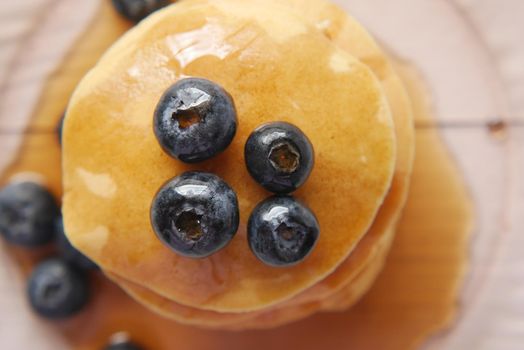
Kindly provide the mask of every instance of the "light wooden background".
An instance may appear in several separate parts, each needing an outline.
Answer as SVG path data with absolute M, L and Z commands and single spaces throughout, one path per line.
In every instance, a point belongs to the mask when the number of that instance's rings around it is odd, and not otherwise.
M 464 175 L 475 204 L 476 216 L 475 230 L 471 245 L 471 267 L 462 290 L 460 315 L 451 329 L 428 341 L 425 347 L 431 349 L 519 350 L 524 348 L 524 22 L 524 0 L 337 0 L 340 4 L 362 21 L 383 42 L 403 57 L 416 63 L 431 86 L 441 133 Z M 88 24 L 96 9 L 100 0 L 0 0 L 0 137 L 22 130 L 38 97 L 45 79 L 52 72 L 70 45 Z M 35 319 L 27 307 L 23 295 L 24 284 L 8 259 L 0 255 L 0 336 L 2 349 L 58 349 L 65 348 L 44 323 Z M 9 156 L 18 145 L 14 144 L 0 150 L 0 171 L 9 161 Z M 490 133 L 487 123 L 502 120 L 507 128 L 501 133 Z M 6 119 L 19 121 L 15 125 L 4 123 Z

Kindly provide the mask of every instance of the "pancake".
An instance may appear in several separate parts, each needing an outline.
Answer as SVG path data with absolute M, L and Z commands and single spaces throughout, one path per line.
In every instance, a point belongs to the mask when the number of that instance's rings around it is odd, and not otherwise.
M 151 310 L 167 318 L 184 324 L 208 328 L 235 330 L 272 328 L 301 319 L 321 310 L 335 311 L 340 309 L 338 303 L 346 309 L 355 302 L 369 288 L 381 269 L 394 235 L 389 233 L 390 240 L 386 241 L 384 245 L 377 247 L 376 257 L 360 268 L 352 280 L 328 299 L 315 301 L 292 305 L 279 305 L 268 310 L 240 313 L 222 313 L 185 306 L 165 298 L 153 292 L 146 287 L 126 280 L 114 274 L 105 272 L 107 277 L 119 285 L 134 299 Z
M 163 10 L 140 24 L 116 43 L 79 85 L 69 105 L 64 126 L 64 214 L 66 230 L 72 243 L 102 267 L 182 305 L 223 312 L 242 312 L 262 309 L 288 299 L 326 277 L 346 258 L 369 227 L 390 186 L 395 160 L 395 137 L 388 107 L 378 82 L 370 70 L 296 17 L 283 18 L 284 8 L 265 6 L 263 11 L 239 1 L 186 1 Z M 268 195 L 251 180 L 243 166 L 243 146 L 248 134 L 258 125 L 272 120 L 282 120 L 297 124 L 310 138 L 317 154 L 317 163 L 308 182 L 296 195 L 313 209 L 321 223 L 321 235 L 317 247 L 306 261 L 292 268 L 278 269 L 265 266 L 254 258 L 247 247 L 244 225 L 252 208 Z M 157 240 L 150 226 L 148 215 L 149 206 L 155 192 L 168 179 L 190 168 L 218 173 L 238 192 L 240 206 L 241 224 L 238 234 L 226 248 L 208 259 L 194 260 L 176 255 Z M 239 129 L 235 139 L 227 151 L 215 159 L 195 166 L 188 166 L 168 157 L 162 152 L 151 131 L 152 113 L 158 98 L 167 87 L 182 76 L 202 76 L 219 83 L 233 96 L 239 113 Z M 347 174 L 342 182 L 338 174 Z
M 306 4 L 301 0 L 272 0 L 291 7 L 295 12 L 315 25 L 329 38 L 340 47 L 366 63 L 373 71 L 379 77 L 392 111 L 397 139 L 397 161 L 395 165 L 395 173 L 392 186 L 370 230 L 357 250 L 349 259 L 324 281 L 289 301 L 295 303 L 312 301 L 318 298 L 324 298 L 338 289 L 352 276 L 351 271 L 360 264 L 361 260 L 370 258 L 373 254 L 373 245 L 382 237 L 386 227 L 395 223 L 398 219 L 406 200 L 414 153 L 413 117 L 410 102 L 402 82 L 387 59 L 373 39 L 360 24 L 346 14 L 337 6 L 326 1 L 320 0 L 311 1 Z
M 117 284 L 129 295 L 135 300 L 149 309 L 167 318 L 175 321 L 184 324 L 208 328 L 214 328 L 227 329 L 229 324 L 236 328 L 236 324 L 251 320 L 257 314 L 264 314 L 260 311 L 241 313 L 223 313 L 186 306 L 172 301 L 152 291 L 143 285 L 129 281 L 124 278 L 110 272 L 105 272 L 106 277 Z
M 406 199 L 414 152 L 411 104 L 402 83 L 385 56 L 369 34 L 354 20 L 337 7 L 327 2 L 319 0 L 310 2 L 305 6 L 297 6 L 303 2 L 296 0 L 282 0 L 283 4 L 288 2 L 305 18 L 313 22 L 340 46 L 363 61 L 368 63 L 375 74 L 381 78 L 381 82 L 392 110 L 397 138 L 398 155 L 392 187 L 370 230 L 351 255 L 333 274 L 296 297 L 273 307 L 270 311 L 263 310 L 253 314 L 253 316 L 265 314 L 266 326 L 270 326 L 272 321 L 275 325 L 299 319 L 301 315 L 319 311 L 311 305 L 325 305 L 314 301 L 326 299 L 332 296 L 337 299 L 346 292 L 359 286 L 352 286 L 355 275 L 361 273 L 364 264 L 376 257 L 383 260 L 383 254 L 378 253 L 381 245 L 389 246 L 393 236 L 395 226 Z M 156 309 L 165 308 L 163 314 L 169 314 L 180 322 L 195 323 L 197 310 L 192 310 L 189 320 L 185 318 L 189 310 L 184 310 L 181 314 L 175 315 L 181 306 L 160 297 L 146 289 L 121 280 L 120 284 L 134 295 L 138 294 L 142 302 Z M 230 315 L 224 315 L 221 323 L 213 323 L 217 318 L 216 314 L 206 324 L 205 319 L 206 312 L 202 311 L 201 318 L 203 323 L 209 326 L 221 327 L 233 319 Z M 349 299 L 344 303 L 333 303 L 327 309 L 346 309 L 355 299 Z M 246 315 L 238 315 L 237 319 L 245 328 L 251 326 L 245 323 Z M 369 280 L 373 274 L 369 271 L 367 275 Z M 275 308 L 282 311 L 274 312 Z M 304 306 L 298 309 L 297 305 Z
M 217 328 L 225 330 L 263 329 L 280 326 L 301 319 L 321 310 L 336 310 L 339 302 L 347 308 L 360 298 L 370 286 L 382 268 L 386 256 L 389 250 L 389 243 L 378 248 L 376 257 L 360 269 L 354 278 L 344 287 L 327 300 L 309 302 L 300 304 L 274 308 L 272 310 L 241 313 L 222 313 L 194 308 L 178 304 L 151 291 L 146 287 L 126 280 L 114 274 L 106 273 L 106 276 L 119 285 L 132 297 L 144 306 L 168 319 L 184 324 L 208 328 Z

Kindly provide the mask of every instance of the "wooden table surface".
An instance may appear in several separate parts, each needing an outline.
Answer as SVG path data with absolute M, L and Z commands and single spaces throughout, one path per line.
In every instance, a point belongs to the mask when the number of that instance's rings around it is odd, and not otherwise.
M 476 217 L 475 229 L 471 245 L 471 267 L 461 293 L 460 315 L 451 329 L 429 340 L 425 347 L 431 349 L 445 349 L 516 350 L 524 347 L 524 222 L 524 38 L 524 0 L 338 0 L 337 2 L 359 19 L 389 47 L 404 58 L 416 63 L 431 86 L 441 133 L 464 175 L 475 205 Z M 0 0 L 0 137 L 22 131 L 38 98 L 45 80 L 53 71 L 77 36 L 85 29 L 101 0 Z M 57 349 L 66 348 L 45 323 L 34 318 L 24 300 L 24 283 L 9 260 L 0 254 L 0 335 L 2 349 Z M 0 151 L 0 172 L 5 167 L 18 144 L 2 144 Z M 502 132 L 493 132 L 488 126 L 496 122 L 504 127 Z

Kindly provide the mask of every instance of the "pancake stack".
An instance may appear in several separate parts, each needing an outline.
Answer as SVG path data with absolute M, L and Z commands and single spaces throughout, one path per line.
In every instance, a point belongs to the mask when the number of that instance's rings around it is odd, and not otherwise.
M 63 130 L 64 222 L 66 232 L 73 245 L 98 264 L 108 276 L 138 301 L 154 311 L 178 322 L 205 327 L 235 330 L 273 327 L 297 320 L 319 311 L 346 310 L 368 290 L 384 264 L 407 193 L 414 149 L 411 105 L 403 86 L 386 56 L 362 26 L 334 5 L 323 1 L 277 0 L 183 0 L 148 17 L 114 44 L 78 86 L 69 104 Z M 247 220 L 254 207 L 269 195 L 251 179 L 244 164 L 244 145 L 249 135 L 257 126 L 272 121 L 286 121 L 299 127 L 310 139 L 315 151 L 315 167 L 308 180 L 294 195 L 313 210 L 320 224 L 320 237 L 311 255 L 295 266 L 282 268 L 268 266 L 257 260 L 248 247 L 246 232 Z M 178 255 L 161 243 L 151 228 L 149 209 L 156 192 L 167 180 L 188 170 L 200 170 L 220 175 L 235 191 L 239 200 L 240 224 L 237 234 L 225 248 L 207 258 L 193 259 Z M 152 129 L 153 114 L 159 98 L 170 85 L 184 77 L 202 77 L 217 83 L 226 89 L 235 101 L 238 117 L 238 131 L 229 148 L 217 157 L 202 163 L 188 165 L 166 155 L 158 144 Z

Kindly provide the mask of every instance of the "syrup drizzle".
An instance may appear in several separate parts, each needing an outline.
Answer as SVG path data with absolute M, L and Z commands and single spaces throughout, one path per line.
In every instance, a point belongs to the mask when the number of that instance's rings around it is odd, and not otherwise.
M 57 332 L 61 332 L 75 349 L 101 349 L 114 333 L 124 332 L 147 349 L 191 348 L 196 349 L 225 349 L 236 348 L 267 349 L 274 343 L 283 348 L 317 349 L 321 347 L 408 349 L 420 344 L 427 336 L 449 323 L 456 310 L 455 302 L 465 267 L 467 238 L 472 224 L 472 207 L 459 174 L 444 147 L 435 128 L 419 128 L 416 134 L 416 156 L 410 194 L 393 246 L 384 270 L 372 288 L 357 305 L 345 312 L 319 314 L 296 323 L 269 331 L 232 332 L 210 331 L 182 325 L 163 319 L 135 302 L 116 286 L 99 273 L 92 273 L 93 297 L 88 307 L 75 317 L 55 325 Z M 36 179 L 44 184 L 59 198 L 61 191 L 60 149 L 56 133 L 28 133 L 2 135 L 2 144 L 9 138 L 22 138 L 22 144 L 14 161 L 0 177 L 0 185 L 15 178 Z M 94 27 L 100 32 L 87 34 L 72 51 L 94 44 L 109 46 L 125 29 L 125 23 L 116 18 L 112 10 L 105 3 Z M 405 82 L 414 104 L 417 122 L 431 123 L 431 114 L 427 90 L 411 66 L 397 62 L 398 70 Z M 3 250 L 19 263 L 21 273 L 27 275 L 37 262 L 54 252 L 53 246 L 32 251 L 6 246 Z M 65 103 L 49 94 L 44 97 L 31 124 L 37 125 L 58 123 Z M 97 58 L 95 53 L 83 69 L 67 72 L 70 83 L 62 86 L 56 83 L 62 76 L 51 78 L 44 90 L 53 89 L 60 92 L 58 96 L 70 94 L 76 83 Z M 63 66 L 73 65 L 78 56 L 72 55 Z M 57 114 L 37 113 L 41 110 L 46 111 L 55 110 Z

